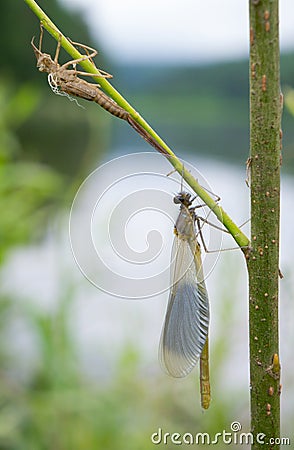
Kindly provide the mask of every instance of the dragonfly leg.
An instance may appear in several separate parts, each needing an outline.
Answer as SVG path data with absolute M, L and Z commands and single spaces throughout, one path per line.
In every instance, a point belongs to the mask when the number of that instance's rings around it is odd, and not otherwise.
M 204 190 L 214 197 L 215 197 L 215 201 L 216 203 L 220 202 L 221 198 L 221 197 L 211 191 L 204 186 L 200 185 Z M 197 195 L 193 197 L 194 198 L 190 200 L 193 201 L 197 198 L 197 197 Z M 201 206 L 197 206 L 195 207 L 199 207 Z M 205 204 L 204 206 L 206 206 Z
M 98 53 L 97 50 L 93 49 L 93 48 L 86 45 L 80 43 L 74 42 L 69 39 L 72 45 L 76 46 L 74 47 L 79 47 L 85 50 L 86 54 L 80 58 L 73 60 L 71 60 L 62 65 L 62 68 L 66 68 L 71 65 L 75 66 L 81 62 L 87 60 L 88 60 L 95 66 L 93 59 Z M 78 75 L 89 76 L 96 77 L 94 76 L 99 76 L 105 78 L 112 78 L 112 75 L 104 71 L 99 69 L 99 73 L 95 74 L 90 74 L 83 71 L 76 71 L 77 76 Z
M 62 69 L 66 69 L 68 66 L 73 65 L 75 68 L 77 64 L 78 64 L 83 61 L 88 60 L 96 67 L 93 59 L 98 53 L 97 50 L 93 49 L 93 48 L 80 43 L 74 42 L 69 39 L 72 45 L 76 46 L 74 47 L 79 47 L 85 50 L 86 54 L 80 58 L 73 60 L 71 60 L 62 65 Z M 75 74 L 78 75 L 94 77 L 111 78 L 112 78 L 112 75 L 101 69 L 96 69 L 100 72 L 96 74 L 92 74 L 82 71 L 75 70 Z
M 230 233 L 229 232 L 227 229 L 220 227 L 209 221 L 207 219 L 200 216 L 197 216 L 197 220 L 198 219 L 203 222 L 203 224 L 205 223 L 213 227 L 214 227 L 214 228 L 226 233 Z
M 83 61 L 87 60 L 91 60 L 91 59 L 90 55 L 84 55 L 83 57 L 72 60 L 71 60 L 67 62 L 61 66 L 64 70 L 65 69 L 69 66 L 72 65 L 74 66 L 78 64 Z
M 205 252 L 208 253 L 215 253 L 233 250 L 240 250 L 238 249 L 244 250 L 248 249 L 248 246 L 243 247 L 235 246 L 237 247 L 222 248 L 213 250 L 209 250 L 206 245 L 205 242 L 202 232 L 202 228 L 204 224 L 205 223 L 210 225 L 219 230 L 223 232 L 229 233 L 229 231 L 220 227 L 219 227 L 212 223 L 201 217 L 197 216 L 195 220 L 196 220 L 198 230 L 197 233 L 199 236 Z M 202 225 L 201 223 L 200 221 L 202 221 Z
M 39 52 L 42 53 L 42 43 L 44 31 L 42 23 L 40 23 L 40 30 L 39 45 Z
M 61 46 L 61 40 L 62 36 L 63 35 L 59 34 L 56 50 L 55 57 L 54 56 L 54 61 L 57 65 L 58 64 L 58 60 Z
M 198 235 L 199 235 L 205 252 L 208 253 L 209 253 L 209 250 L 207 248 L 202 232 L 202 228 L 198 215 L 196 218 L 196 221 L 198 229 Z
M 95 75 L 95 73 L 88 73 L 83 71 L 79 71 L 75 69 L 71 70 L 68 70 L 69 74 L 71 72 L 76 75 L 88 76 L 93 77 L 108 78 L 112 78 L 114 77 L 110 74 L 106 72 L 101 69 L 99 69 L 99 74 L 98 71 Z M 74 66 L 77 64 L 72 62 L 70 63 Z M 64 66 L 61 67 L 64 68 Z
M 176 172 L 178 171 L 175 169 L 174 169 L 165 175 L 168 177 L 175 173 Z
M 95 49 L 84 44 L 83 44 L 76 42 L 75 42 L 68 38 L 68 39 L 73 46 L 78 47 L 85 50 L 86 54 L 87 55 L 89 60 L 94 64 L 93 59 L 98 53 L 99 52 Z

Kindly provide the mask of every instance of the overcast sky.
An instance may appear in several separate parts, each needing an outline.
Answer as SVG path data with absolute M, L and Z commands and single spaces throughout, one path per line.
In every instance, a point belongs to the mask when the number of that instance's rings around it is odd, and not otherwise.
M 165 62 L 187 63 L 208 62 L 223 59 L 233 59 L 243 57 L 248 54 L 248 0 L 183 0 L 179 1 L 161 0 L 62 0 L 65 5 L 70 8 L 79 8 L 82 12 L 91 29 L 93 36 L 98 38 L 103 52 L 114 59 L 130 62 Z M 294 49 L 294 0 L 280 0 L 280 29 L 282 49 Z

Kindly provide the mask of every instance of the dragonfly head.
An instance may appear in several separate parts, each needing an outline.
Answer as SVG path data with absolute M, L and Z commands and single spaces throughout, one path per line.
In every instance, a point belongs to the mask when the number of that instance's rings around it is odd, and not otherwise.
M 188 207 L 192 205 L 191 196 L 191 194 L 186 192 L 181 192 L 175 196 L 173 200 L 175 204 L 182 204 L 188 208 Z

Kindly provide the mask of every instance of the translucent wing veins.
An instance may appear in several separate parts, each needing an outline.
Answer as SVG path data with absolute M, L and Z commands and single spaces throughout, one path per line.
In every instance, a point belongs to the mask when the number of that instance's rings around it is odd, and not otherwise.
M 209 307 L 208 296 L 203 278 L 201 263 L 200 248 L 195 236 L 186 238 L 180 235 L 176 235 L 174 245 L 175 259 L 172 277 L 175 283 L 171 290 L 166 315 L 164 327 L 162 332 L 159 353 L 160 361 L 168 373 L 174 377 L 184 377 L 191 371 L 198 362 L 208 334 L 209 318 Z

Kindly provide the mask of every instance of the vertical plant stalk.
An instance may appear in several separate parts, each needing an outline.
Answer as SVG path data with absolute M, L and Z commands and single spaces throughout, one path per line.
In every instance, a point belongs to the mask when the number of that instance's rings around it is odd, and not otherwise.
M 249 0 L 250 8 L 250 152 L 251 192 L 251 239 L 252 251 L 247 263 L 249 275 L 249 314 L 250 356 L 251 412 L 251 430 L 255 437 L 259 432 L 266 435 L 265 440 L 280 435 L 280 378 L 279 345 L 278 303 L 279 289 L 279 239 L 281 138 L 281 109 L 279 37 L 279 0 Z M 265 444 L 260 444 L 255 440 L 252 449 L 263 449 Z M 270 449 L 277 449 L 280 445 L 271 445 Z

